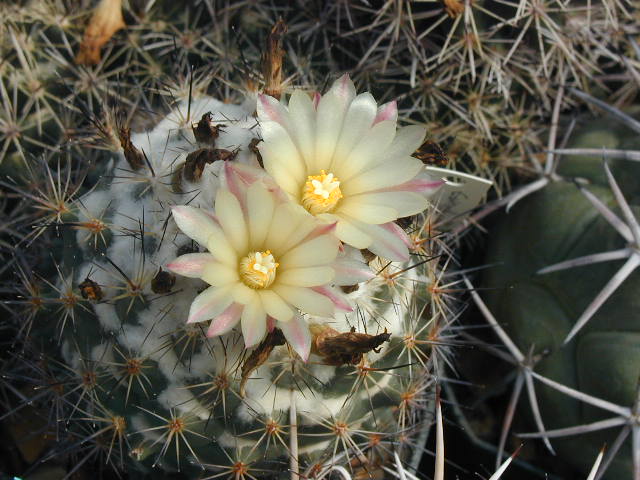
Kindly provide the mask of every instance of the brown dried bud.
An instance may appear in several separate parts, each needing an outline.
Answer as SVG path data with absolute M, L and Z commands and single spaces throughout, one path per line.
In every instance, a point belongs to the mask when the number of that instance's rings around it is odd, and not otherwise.
M 224 149 L 215 149 L 215 153 L 216 157 L 217 160 L 230 161 L 234 160 L 238 154 L 238 150 L 234 150 L 232 151 Z
M 439 144 L 433 141 L 426 141 L 411 155 L 415 158 L 421 160 L 424 164 L 429 165 L 446 166 L 449 161 L 446 154 Z
M 356 365 L 361 361 L 364 354 L 370 351 L 378 352 L 377 348 L 389 339 L 391 335 L 386 332 L 376 335 L 355 332 L 355 328 L 352 328 L 350 332 L 341 333 L 326 325 L 312 324 L 310 328 L 313 340 L 312 341 L 311 352 L 323 358 L 326 365 L 339 366 L 347 364 Z
M 175 284 L 176 280 L 176 276 L 169 272 L 165 271 L 161 268 L 151 282 L 151 288 L 153 292 L 158 294 L 169 293 L 172 289 Z
M 357 291 L 359 288 L 359 284 L 355 284 L 355 285 L 344 286 L 340 286 L 340 289 L 346 294 L 348 294 Z
M 257 147 L 258 143 L 262 142 L 263 140 L 259 138 L 253 138 L 250 142 L 248 147 L 251 152 L 255 154 L 260 167 L 264 168 L 263 160 L 260 152 L 258 148 Z
M 245 397 L 245 386 L 249 377 L 253 371 L 266 362 L 273 349 L 277 346 L 284 345 L 286 340 L 281 330 L 274 328 L 266 337 L 252 352 L 242 365 L 241 376 L 240 393 L 241 397 Z
M 273 27 L 267 39 L 267 43 L 266 48 L 262 55 L 262 69 L 265 81 L 264 93 L 280 100 L 282 89 L 282 66 L 284 54 L 282 47 L 282 39 L 287 30 L 287 26 L 282 19 L 279 19 Z
M 121 146 L 124 151 L 125 158 L 133 170 L 138 170 L 145 165 L 144 155 L 131 141 L 130 127 L 121 127 L 118 133 Z
M 88 299 L 92 301 L 98 302 L 102 300 L 103 296 L 102 290 L 98 283 L 94 281 L 87 277 L 83 282 L 79 284 L 80 293 L 84 299 Z
M 238 152 L 224 149 L 201 148 L 189 154 L 186 159 L 183 169 L 183 175 L 184 179 L 190 182 L 197 182 L 201 179 L 205 166 L 212 163 L 217 160 L 222 160 L 227 161 L 235 159 Z
M 108 42 L 115 32 L 125 27 L 122 11 L 122 0 L 101 0 L 94 12 L 85 30 L 83 39 L 80 45 L 80 50 L 75 59 L 76 63 L 84 65 L 94 65 L 100 63 L 101 59 L 100 49 L 104 44 Z
M 211 120 L 212 114 L 209 112 L 203 114 L 199 122 L 191 127 L 192 128 L 195 138 L 198 143 L 205 144 L 211 146 L 215 146 L 216 140 L 219 137 L 220 131 L 224 131 L 223 129 L 226 125 L 213 125 Z

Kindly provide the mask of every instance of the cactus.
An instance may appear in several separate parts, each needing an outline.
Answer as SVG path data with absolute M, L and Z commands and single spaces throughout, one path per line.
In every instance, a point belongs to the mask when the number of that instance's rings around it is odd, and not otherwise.
M 494 179 L 499 196 L 535 167 L 554 106 L 560 111 L 575 104 L 561 94 L 566 85 L 576 85 L 598 98 L 613 94 L 617 107 L 632 103 L 637 92 L 636 20 L 625 2 L 593 2 L 578 6 L 527 0 L 496 5 L 479 2 L 386 2 L 381 10 L 351 2 L 300 2 L 280 7 L 251 2 L 88 1 L 19 1 L 1 5 L 2 41 L 0 135 L 2 186 L 12 191 L 2 224 L 10 239 L 0 244 L 4 265 L 1 275 L 17 269 L 20 298 L 7 304 L 18 320 L 9 327 L 21 349 L 3 367 L 9 381 L 39 392 L 55 406 L 46 416 L 60 426 L 73 417 L 71 428 L 56 428 L 59 443 L 51 452 L 81 466 L 94 459 L 118 468 L 131 461 L 124 452 L 131 450 L 140 456 L 140 464 L 199 469 L 182 442 L 203 443 L 193 452 L 205 460 L 200 447 L 223 430 L 206 433 L 197 414 L 180 432 L 170 433 L 150 448 L 164 430 L 132 425 L 134 416 L 159 427 L 187 410 L 163 397 L 162 420 L 134 405 L 153 411 L 158 401 L 146 399 L 144 374 L 157 386 L 169 379 L 168 368 L 142 369 L 130 385 L 122 377 L 123 364 L 142 348 L 130 348 L 113 319 L 115 314 L 123 324 L 162 331 L 162 352 L 143 358 L 153 366 L 174 355 L 180 373 L 196 351 L 204 359 L 203 348 L 221 344 L 205 337 L 198 324 L 185 325 L 169 313 L 156 319 L 149 312 L 182 297 L 182 318 L 198 292 L 197 281 L 175 276 L 165 268 L 172 257 L 200 248 L 181 234 L 169 213 L 171 206 L 187 204 L 212 209 L 215 187 L 200 190 L 201 178 L 225 173 L 213 159 L 223 158 L 244 166 L 263 148 L 249 133 L 241 145 L 222 130 L 213 148 L 205 139 L 204 112 L 228 111 L 236 132 L 257 129 L 247 116 L 254 107 L 232 107 L 243 100 L 241 93 L 278 83 L 319 87 L 346 71 L 382 102 L 398 98 L 398 116 L 410 123 L 427 124 L 430 138 L 448 147 L 427 144 L 417 153 L 425 162 L 454 166 Z M 386 424 L 382 442 L 371 446 L 371 463 L 388 458 L 396 430 L 401 444 L 413 442 L 399 419 L 415 425 L 414 407 L 420 412 L 430 398 L 431 378 L 423 379 L 416 366 L 440 375 L 450 350 L 429 340 L 455 335 L 448 328 L 454 320 L 448 285 L 459 282 L 447 277 L 452 245 L 458 245 L 461 227 L 442 237 L 434 211 L 412 220 L 414 258 L 409 263 L 368 260 L 376 276 L 345 297 L 356 313 L 343 313 L 331 328 L 346 335 L 351 326 L 375 336 L 385 332 L 373 319 L 393 313 L 381 306 L 380 297 L 392 299 L 404 324 L 379 353 L 364 354 L 384 369 L 404 364 L 390 359 L 398 350 L 409 365 L 410 381 L 397 371 L 332 366 L 336 379 L 360 371 L 353 388 L 361 392 L 389 378 L 397 411 L 388 423 L 382 406 L 369 409 Z M 270 335 L 270 343 L 257 348 L 269 359 L 246 379 L 246 399 L 263 373 L 281 370 L 284 383 L 307 377 L 297 368 L 289 374 L 282 365 L 302 363 L 298 352 Z M 290 29 L 282 47 L 288 53 L 283 69 L 256 71 L 266 30 L 281 15 Z M 123 29 L 119 17 L 89 55 L 82 53 L 100 8 L 122 6 Z M 230 333 L 231 390 L 239 394 L 243 364 L 257 361 L 242 352 L 244 337 Z M 304 451 L 299 460 L 308 468 L 314 461 L 325 468 L 318 476 L 326 476 L 336 456 L 352 473 L 366 475 L 368 466 L 332 454 Z M 180 393 L 218 412 L 218 400 L 201 400 L 217 393 L 213 379 L 198 379 L 200 386 L 185 378 Z M 88 349 L 107 335 L 113 356 L 99 362 Z M 258 443 L 279 444 L 277 433 L 290 438 L 290 419 L 279 417 L 283 430 L 275 429 Z M 7 410 L 21 412 L 29 398 L 8 388 L 9 396 L 20 400 Z M 238 449 L 216 446 L 218 453 L 243 461 L 240 439 Z M 255 469 L 278 470 L 264 458 L 285 458 L 271 453 L 257 461 Z M 202 108 L 209 94 L 229 105 Z M 172 133 L 153 127 L 164 118 L 174 122 Z M 112 395 L 98 397 L 102 382 L 117 387 Z M 299 445 L 318 440 L 301 427 Z M 352 436 L 362 450 L 365 441 L 360 424 Z M 341 232 L 357 248 L 364 246 L 363 229 L 358 239 Z M 180 456 L 161 451 L 166 439 L 171 449 L 180 446 Z M 56 362 L 58 344 L 65 345 L 65 362 Z M 229 394 L 230 407 L 250 401 Z M 425 327 L 417 318 L 424 309 L 430 321 Z M 173 282 L 169 295 L 153 291 Z M 192 132 L 190 122 L 201 122 L 204 130 Z M 421 264 L 419 259 L 440 255 L 440 260 Z M 54 264 L 43 258 L 42 251 L 53 252 Z M 260 426 L 241 422 L 241 431 Z M 218 428 L 220 417 L 204 424 Z M 345 250 L 361 262 L 355 248 Z M 367 434 L 376 431 L 366 419 Z M 83 331 L 92 321 L 96 331 Z M 322 422 L 313 428 L 329 430 Z M 246 438 L 260 439 L 258 431 Z
M 44 458 L 78 455 L 69 474 L 86 462 L 97 459 L 115 469 L 152 474 L 160 469 L 194 475 L 224 474 L 238 478 L 287 478 L 303 474 L 310 478 L 326 478 L 334 468 L 346 469 L 354 476 L 380 474 L 399 457 L 405 462 L 419 457 L 419 434 L 432 418 L 434 376 L 448 349 L 444 346 L 430 347 L 445 331 L 456 306 L 438 288 L 446 262 L 446 244 L 423 237 L 436 212 L 411 216 L 409 237 L 396 225 L 367 225 L 371 212 L 358 217 L 357 225 L 375 240 L 363 251 L 340 242 L 333 232 L 345 217 L 323 223 L 307 212 L 320 215 L 313 205 L 295 205 L 277 184 L 288 170 L 277 170 L 274 182 L 259 165 L 278 160 L 268 118 L 278 106 L 276 99 L 261 95 L 257 123 L 254 117 L 255 97 L 238 106 L 207 97 L 182 102 L 150 131 L 134 134 L 124 127 L 120 132 L 123 152 L 102 165 L 98 182 L 87 192 L 65 195 L 65 206 L 46 222 L 49 233 L 55 227 L 52 246 L 55 269 L 40 281 L 24 276 L 22 302 L 30 313 L 21 338 L 47 352 L 38 371 L 48 378 L 47 398 L 59 406 L 51 412 L 60 440 Z M 246 315 L 234 330 L 232 309 L 248 312 L 253 304 L 238 300 L 213 308 L 207 284 L 222 285 L 223 271 L 213 274 L 203 261 L 219 260 L 227 241 L 214 232 L 233 221 L 233 197 L 250 204 L 249 213 L 273 201 L 289 212 L 278 218 L 278 206 L 268 238 L 314 238 L 305 258 L 325 258 L 297 281 L 290 280 L 276 292 L 290 304 L 276 307 L 262 300 L 270 319 Z M 400 130 L 393 151 L 403 159 L 405 173 L 385 176 L 381 191 L 391 187 L 390 203 L 400 193 L 414 201 L 400 206 L 404 215 L 419 213 L 426 204 L 423 196 L 442 184 L 419 172 L 422 162 L 406 155 L 420 145 L 424 132 L 413 126 Z M 250 254 L 250 264 L 239 263 L 241 276 L 250 274 L 254 264 L 265 269 L 242 281 L 258 291 L 297 271 L 286 265 L 294 260 L 276 241 L 273 253 Z M 369 120 L 395 132 L 395 104 L 382 105 L 378 111 L 369 93 L 347 101 L 373 111 Z M 331 99 L 355 90 L 348 77 L 342 77 L 320 103 L 318 116 Z M 325 189 L 340 184 L 346 200 L 356 184 L 328 177 L 317 181 Z M 10 413 L 19 413 L 27 404 L 19 402 Z M 296 307 L 307 314 L 291 319 Z M 64 362 L 53 360 L 60 348 Z M 313 191 L 302 198 L 314 203 Z M 215 205 L 217 221 L 208 217 Z M 208 329 L 202 321 L 215 317 Z M 328 272 L 336 278 L 322 280 Z
M 638 275 L 635 271 L 636 241 L 633 233 L 637 227 L 638 165 L 627 160 L 609 160 L 605 167 L 597 156 L 612 155 L 606 152 L 631 152 L 637 144 L 634 121 L 627 118 L 632 128 L 601 119 L 586 118 L 573 134 L 565 153 L 591 152 L 595 157 L 574 155 L 562 158 L 557 169 L 558 179 L 518 203 L 509 214 L 501 218 L 492 234 L 495 239 L 490 245 L 487 262 L 503 265 L 491 269 L 482 282 L 498 289 L 487 295 L 489 307 L 518 347 L 539 359 L 530 366 L 543 385 L 537 392 L 542 416 L 548 431 L 529 436 L 548 438 L 561 456 L 586 472 L 589 466 L 587 459 L 605 443 L 612 445 L 604 462 L 605 478 L 631 478 L 637 474 L 637 464 L 632 465 L 631 449 L 637 452 L 638 442 L 626 439 L 630 429 L 636 429 L 631 419 L 637 400 L 638 367 L 637 326 L 633 319 Z M 613 428 L 602 430 L 605 418 L 611 426 L 626 425 L 621 432 Z M 612 411 L 618 416 L 610 421 Z

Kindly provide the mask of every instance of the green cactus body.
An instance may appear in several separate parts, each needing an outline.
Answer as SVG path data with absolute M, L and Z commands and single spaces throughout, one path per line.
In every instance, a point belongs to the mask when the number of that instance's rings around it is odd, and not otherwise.
M 496 288 L 488 297 L 492 311 L 522 351 L 549 352 L 533 369 L 540 374 L 584 393 L 624 406 L 634 405 L 640 365 L 640 329 L 636 313 L 640 307 L 638 295 L 640 276 L 636 271 L 621 285 L 570 342 L 563 346 L 564 341 L 577 319 L 625 261 L 599 263 L 543 274 L 535 273 L 544 267 L 581 256 L 623 248 L 626 242 L 602 217 L 574 183 L 559 180 L 517 204 L 510 213 L 501 218 L 493 231 L 487 262 L 499 264 L 486 275 L 484 284 Z M 588 424 L 612 417 L 611 413 L 577 401 L 541 383 L 537 390 L 546 429 L 556 429 Z M 551 440 L 563 459 L 586 472 L 591 468 L 591 459 L 604 444 L 612 445 L 619 433 L 618 427 L 592 433 Z M 587 179 L 590 183 L 585 188 L 616 212 L 614 197 L 606 182 L 601 160 L 593 157 L 568 157 L 561 160 L 559 174 Z M 631 148 L 635 142 L 632 134 L 617 125 L 613 131 L 607 122 L 595 121 L 576 133 L 571 146 L 577 148 Z M 638 166 L 632 162 L 611 162 L 613 173 L 634 211 L 638 215 Z M 630 442 L 626 442 L 608 470 L 605 478 L 632 478 Z
M 325 476 L 334 465 L 343 465 L 355 474 L 380 473 L 397 450 L 405 459 L 413 453 L 412 442 L 420 426 L 431 421 L 432 393 L 427 341 L 438 322 L 438 314 L 432 311 L 428 275 L 435 267 L 429 263 L 400 272 L 410 265 L 373 258 L 369 267 L 378 275 L 345 296 L 353 311 L 339 314 L 333 319 L 307 317 L 315 335 L 354 331 L 373 335 L 392 334 L 387 343 L 384 336 L 357 364 L 333 365 L 316 350 L 306 364 L 285 344 L 277 344 L 266 360 L 242 379 L 242 368 L 249 356 L 239 331 L 208 339 L 201 324 L 185 324 L 191 301 L 207 285 L 201 280 L 172 275 L 161 267 L 183 253 L 197 251 L 198 246 L 178 230 L 170 215 L 170 206 L 183 204 L 211 208 L 223 160 L 204 165 L 199 179 L 189 182 L 187 155 L 198 148 L 190 123 L 184 115 L 188 107 L 183 103 L 156 126 L 154 131 L 132 135 L 132 143 L 145 154 L 147 163 L 135 170 L 122 155 L 108 166 L 95 188 L 75 202 L 63 234 L 64 245 L 57 254 L 61 277 L 45 300 L 49 313 L 62 304 L 56 311 L 65 321 L 51 321 L 34 334 L 47 338 L 54 352 L 60 338 L 64 359 L 82 384 L 86 395 L 78 401 L 69 419 L 101 433 L 99 437 L 115 464 L 123 460 L 143 473 L 179 470 L 193 475 L 200 471 L 242 473 L 260 478 L 289 478 L 292 429 L 296 430 L 300 471 L 310 478 Z M 223 125 L 215 147 L 235 152 L 234 163 L 255 163 L 255 156 L 249 149 L 255 123 L 249 109 L 207 98 L 191 102 L 192 119 L 211 111 L 212 125 Z M 347 254 L 364 263 L 361 252 L 346 246 Z

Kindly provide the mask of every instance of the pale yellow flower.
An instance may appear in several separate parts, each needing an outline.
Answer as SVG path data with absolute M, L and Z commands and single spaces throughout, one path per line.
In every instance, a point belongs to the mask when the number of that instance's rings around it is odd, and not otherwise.
M 421 161 L 411 156 L 424 140 L 425 128 L 417 126 L 408 126 L 397 129 L 397 109 L 395 101 L 379 107 L 370 93 L 356 94 L 352 81 L 345 75 L 337 81 L 324 96 L 313 99 L 301 91 L 294 91 L 286 107 L 275 99 L 264 94 L 259 97 L 257 110 L 263 141 L 259 145 L 265 169 L 294 202 L 302 206 L 311 214 L 326 222 L 336 223 L 336 235 L 345 243 L 360 249 L 366 248 L 389 259 L 407 260 L 409 241 L 403 231 L 393 222 L 397 219 L 422 212 L 428 205 L 427 197 L 443 183 L 428 176 Z
M 336 260 L 340 243 L 333 233 L 335 226 L 321 223 L 307 213 L 299 206 L 285 200 L 277 187 L 269 187 L 267 178 L 254 179 L 250 186 L 244 183 L 235 169 L 226 168 L 226 184 L 218 190 L 215 201 L 215 215 L 191 206 L 177 206 L 172 209 L 173 217 L 181 231 L 207 249 L 209 253 L 198 253 L 183 255 L 167 265 L 170 270 L 188 277 L 199 278 L 212 285 L 197 296 L 191 304 L 188 323 L 211 320 L 207 336 L 221 335 L 230 331 L 240 322 L 246 348 L 257 345 L 274 326 L 280 328 L 289 342 L 305 360 L 309 354 L 310 338 L 307 325 L 300 312 L 323 317 L 332 317 L 337 309 L 349 309 L 332 284 L 342 284 L 337 276 L 345 276 L 348 281 L 368 278 L 346 263 L 341 266 Z

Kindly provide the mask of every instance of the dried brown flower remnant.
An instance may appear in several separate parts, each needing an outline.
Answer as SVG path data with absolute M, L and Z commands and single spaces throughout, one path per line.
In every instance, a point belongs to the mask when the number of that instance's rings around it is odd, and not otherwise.
M 80 50 L 75 60 L 77 64 L 90 65 L 98 64 L 101 60 L 100 50 L 103 45 L 110 40 L 114 33 L 126 26 L 122 14 L 122 0 L 101 0 L 94 12 L 85 30 L 83 39 L 80 45 Z
M 83 298 L 99 302 L 103 296 L 102 291 L 100 285 L 96 282 L 87 277 L 83 282 L 79 284 L 80 291 Z
M 211 146 L 215 146 L 216 139 L 219 137 L 220 131 L 224 131 L 223 129 L 226 125 L 212 125 L 212 116 L 211 111 L 203 114 L 199 122 L 191 127 L 195 138 L 198 143 L 205 144 Z
M 274 328 L 266 337 L 255 349 L 245 361 L 242 367 L 241 375 L 240 394 L 243 398 L 245 395 L 245 386 L 248 379 L 252 372 L 266 362 L 273 349 L 277 346 L 284 345 L 286 340 L 281 330 Z
M 449 161 L 447 155 L 442 148 L 437 142 L 426 140 L 411 156 L 420 160 L 427 165 L 434 165 L 442 167 L 446 166 Z
M 234 159 L 237 155 L 237 151 L 232 151 L 224 149 L 201 148 L 190 153 L 186 158 L 183 170 L 183 175 L 184 179 L 190 182 L 197 182 L 201 179 L 205 166 L 212 163 L 217 160 L 229 161 Z
M 352 328 L 350 332 L 341 333 L 326 325 L 321 325 L 315 324 L 310 326 L 313 339 L 311 348 L 311 352 L 322 357 L 327 365 L 339 366 L 347 364 L 355 365 L 359 363 L 362 359 L 363 354 L 373 350 L 374 351 L 390 338 L 391 334 L 385 330 L 383 333 L 376 335 L 355 332 L 355 328 Z
M 253 138 L 250 143 L 248 147 L 250 151 L 256 155 L 257 162 L 258 162 L 261 168 L 264 168 L 263 160 L 260 152 L 257 146 L 259 144 L 258 143 L 262 142 L 262 139 L 258 138 Z
M 127 127 L 121 127 L 118 133 L 121 146 L 123 148 L 125 157 L 127 161 L 133 170 L 138 170 L 143 167 L 145 163 L 143 154 L 131 141 L 131 130 Z
M 265 86 L 264 93 L 275 98 L 280 99 L 282 88 L 282 65 L 283 57 L 285 52 L 282 48 L 282 39 L 287 30 L 287 26 L 282 19 L 279 19 L 273 27 L 267 41 L 267 45 L 262 57 L 262 68 L 265 81 Z
M 463 13 L 465 8 L 464 1 L 458 0 L 442 0 L 444 4 L 445 10 L 450 17 L 454 18 Z

